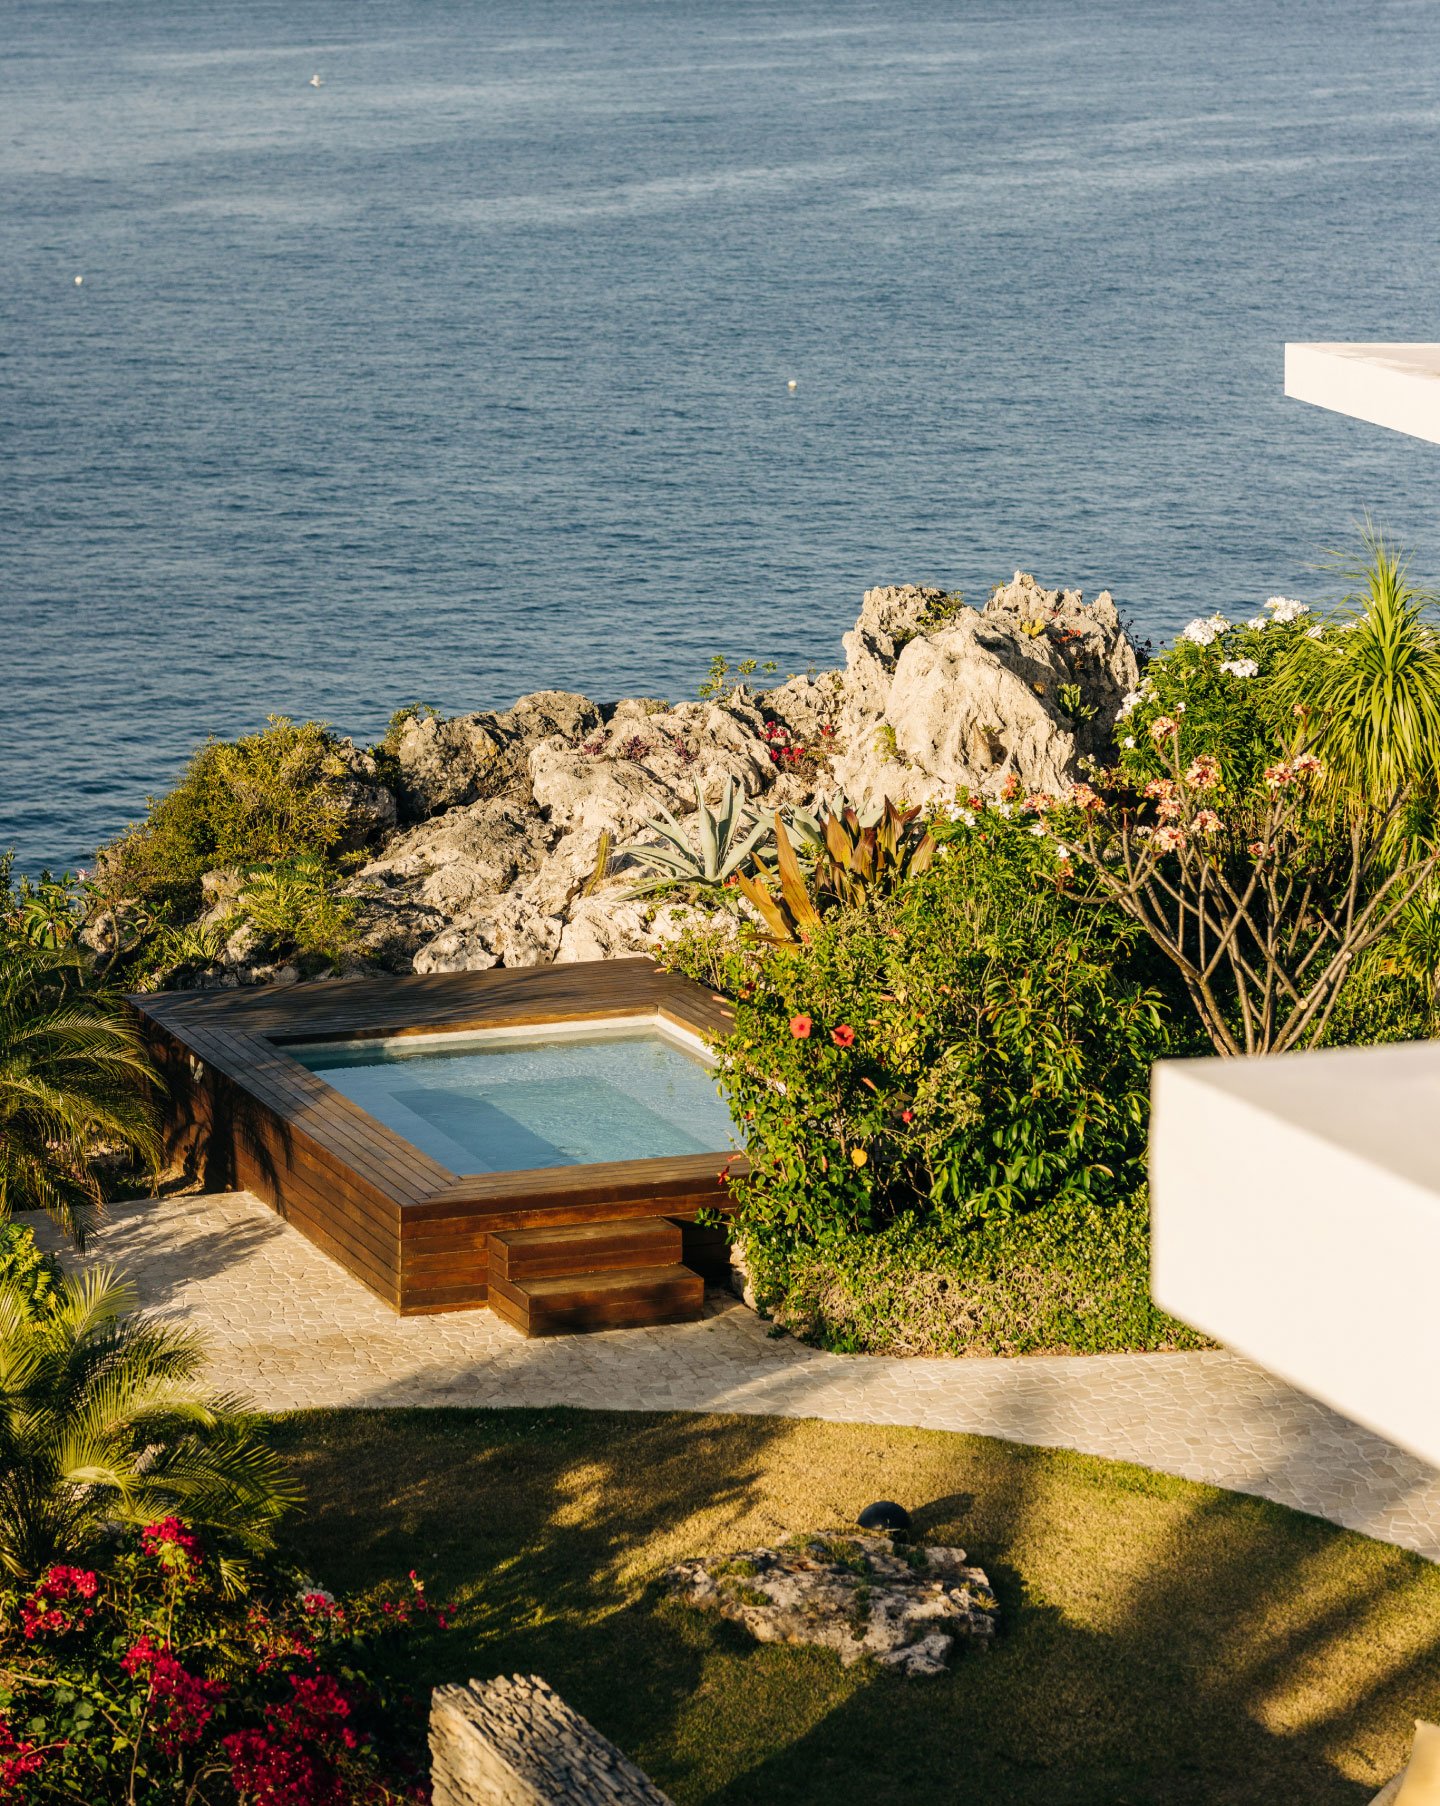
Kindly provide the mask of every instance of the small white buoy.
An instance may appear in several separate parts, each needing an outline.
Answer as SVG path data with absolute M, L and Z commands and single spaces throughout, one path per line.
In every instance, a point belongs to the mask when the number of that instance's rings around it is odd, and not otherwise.
M 322 86 L 322 80 L 318 73 L 314 73 L 311 78 L 308 85 L 317 89 Z
M 797 380 L 792 378 L 788 380 L 787 387 L 789 391 L 793 392 L 797 390 L 798 386 Z
M 78 287 L 82 285 L 84 280 L 83 275 L 77 275 L 74 278 L 74 285 Z

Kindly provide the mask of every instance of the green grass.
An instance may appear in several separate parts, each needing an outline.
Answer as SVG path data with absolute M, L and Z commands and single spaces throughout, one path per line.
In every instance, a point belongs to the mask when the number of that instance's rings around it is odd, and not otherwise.
M 1275 1506 L 1095 1459 L 934 1432 L 750 1418 L 518 1410 L 309 1413 L 273 1420 L 278 1444 L 296 1460 L 311 1503 L 292 1534 L 293 1551 L 326 1585 L 365 1588 L 421 1570 L 435 1599 L 458 1596 L 463 1611 L 420 1681 L 538 1672 L 639 1762 L 680 1805 L 786 1801 L 786 1806 L 898 1806 L 929 1801 L 1011 1806 L 1360 1806 L 1403 1761 L 1412 1719 L 1440 1708 L 1440 1571 L 1417 1558 Z M 965 1656 L 940 1680 L 909 1681 L 812 1651 L 754 1646 L 739 1630 L 664 1600 L 655 1581 L 667 1563 L 844 1524 L 880 1495 L 909 1504 L 927 1535 L 961 1543 L 988 1570 L 1002 1601 L 1001 1639 L 990 1656 Z

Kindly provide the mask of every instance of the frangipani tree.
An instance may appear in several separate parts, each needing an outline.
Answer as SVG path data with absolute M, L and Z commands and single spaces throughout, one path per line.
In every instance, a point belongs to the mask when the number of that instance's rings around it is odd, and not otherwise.
M 1065 799 L 1030 797 L 1028 807 L 1057 833 L 1060 864 L 1088 878 L 1093 895 L 1110 901 L 1136 921 L 1176 969 L 1216 1051 L 1227 1056 L 1282 1052 L 1317 1045 L 1323 1038 L 1345 980 L 1360 957 L 1389 934 L 1434 871 L 1435 855 L 1394 857 L 1389 834 L 1407 799 L 1403 787 L 1337 823 L 1327 805 L 1324 762 L 1306 750 L 1275 760 L 1252 782 L 1232 786 L 1212 753 L 1184 758 L 1178 720 L 1160 715 L 1148 731 L 1171 773 L 1136 785 L 1114 775 L 1075 785 Z
M 1275 596 L 1250 620 L 1236 624 L 1219 613 L 1193 622 L 1152 664 L 1116 720 L 1119 761 L 1061 799 L 1031 798 L 1032 812 L 1059 836 L 1060 866 L 1076 876 L 1079 894 L 1108 899 L 1133 917 L 1176 969 L 1214 1046 L 1222 1054 L 1252 1054 L 1314 1046 L 1323 1039 L 1345 982 L 1366 954 L 1388 940 L 1413 965 L 1436 950 L 1435 806 L 1440 794 L 1440 642 L 1429 596 L 1408 583 L 1405 562 L 1367 525 L 1363 566 L 1349 572 L 1350 592 L 1334 614 L 1319 616 L 1301 601 Z

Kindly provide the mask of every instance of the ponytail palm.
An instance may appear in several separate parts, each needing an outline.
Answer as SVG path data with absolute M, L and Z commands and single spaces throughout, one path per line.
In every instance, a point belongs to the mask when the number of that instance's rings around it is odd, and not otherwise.
M 93 1161 L 98 1147 L 120 1148 L 153 1163 L 159 1152 L 150 1085 L 154 1076 L 136 1030 L 117 1001 L 88 987 L 89 972 L 82 955 L 69 949 L 48 950 L 0 940 L 0 1220 L 19 1210 L 42 1209 L 80 1245 L 89 1215 L 103 1200 Z
M 1386 809 L 1397 799 L 1431 804 L 1440 792 L 1440 637 L 1435 620 L 1435 596 L 1409 583 L 1406 562 L 1369 526 L 1363 536 L 1368 559 L 1362 567 L 1346 573 L 1354 585 L 1339 615 L 1315 637 L 1300 636 L 1290 651 L 1280 675 L 1283 700 L 1303 722 L 1304 745 L 1324 762 L 1335 800 L 1353 808 L 1374 805 Z
M 275 1522 L 294 1499 L 281 1462 L 237 1415 L 236 1400 L 206 1394 L 201 1382 L 204 1350 L 189 1332 L 134 1314 L 133 1290 L 107 1270 L 62 1280 L 50 1307 L 33 1312 L 16 1277 L 0 1275 L 0 1574 L 31 1577 L 53 1562 L 82 1556 L 115 1524 L 141 1525 L 172 1515 L 254 1553 L 271 1546 Z

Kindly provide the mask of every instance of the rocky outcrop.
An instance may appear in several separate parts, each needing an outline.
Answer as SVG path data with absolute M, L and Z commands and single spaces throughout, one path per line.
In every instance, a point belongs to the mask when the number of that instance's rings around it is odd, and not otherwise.
M 833 772 L 838 786 L 851 796 L 925 803 L 953 796 L 958 787 L 993 793 L 1013 774 L 1028 789 L 1058 790 L 1076 774 L 1080 758 L 1105 754 L 1121 698 L 1138 683 L 1138 661 L 1107 592 L 1086 606 L 1078 592 L 1043 589 L 1032 577 L 1018 573 L 979 610 L 956 605 L 943 592 L 906 587 L 868 591 L 857 627 L 843 638 L 848 661 Z
M 479 713 L 457 717 L 415 716 L 402 730 L 395 753 L 398 770 L 397 801 L 405 820 L 424 820 L 455 807 L 526 790 L 526 760 L 531 746 L 552 735 L 574 742 L 600 727 L 599 708 L 584 695 L 546 690 L 521 698 L 511 710 L 500 713 Z
M 889 798 L 922 804 L 952 798 L 959 787 L 994 794 L 1013 776 L 1027 788 L 1060 789 L 1087 756 L 1106 756 L 1120 699 L 1138 683 L 1137 658 L 1107 593 L 1088 606 L 1076 591 L 1048 590 L 1019 572 L 978 610 L 939 590 L 910 586 L 872 589 L 845 644 L 845 669 L 795 677 L 759 695 L 738 684 L 727 696 L 676 705 L 640 698 L 602 706 L 577 693 L 544 690 L 521 698 L 510 710 L 412 718 L 389 745 L 384 777 L 373 757 L 341 743 L 352 844 L 371 853 L 344 887 L 357 913 L 358 952 L 371 963 L 427 972 L 598 958 L 651 950 L 684 930 L 687 909 L 660 899 L 637 899 L 624 849 L 665 808 L 681 820 L 695 811 L 697 791 L 715 805 L 729 783 L 764 812 L 842 794 L 863 805 Z M 213 921 L 233 898 L 228 874 L 215 874 L 205 899 Z
M 941 1673 L 958 1641 L 986 1648 L 995 1635 L 998 1607 L 984 1570 L 968 1565 L 965 1550 L 941 1545 L 914 1547 L 894 1543 L 888 1536 L 844 1534 L 801 1537 L 779 1547 L 752 1549 L 730 1557 L 693 1560 L 676 1565 L 664 1577 L 669 1590 L 688 1605 L 720 1613 L 761 1642 L 809 1645 L 835 1651 L 845 1667 L 867 1657 L 910 1677 Z
M 339 768 L 335 778 L 343 804 L 343 838 L 335 849 L 337 853 L 357 852 L 372 845 L 382 836 L 394 829 L 397 821 L 397 806 L 395 794 L 385 781 L 373 756 L 356 747 L 348 739 L 335 742 L 330 754 Z

